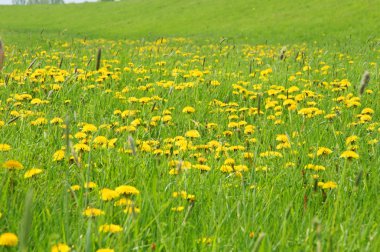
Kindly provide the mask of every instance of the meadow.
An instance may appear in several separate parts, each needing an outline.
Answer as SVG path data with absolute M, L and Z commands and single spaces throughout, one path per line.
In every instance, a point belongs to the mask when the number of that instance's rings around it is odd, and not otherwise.
M 86 16 L 73 22 L 80 9 L 76 5 L 11 7 L 0 9 L 4 22 L 0 27 L 6 57 L 0 76 L 0 251 L 316 251 L 378 251 L 380 247 L 379 231 L 380 139 L 380 35 L 372 30 L 378 27 L 376 12 L 364 4 L 347 2 L 331 23 L 323 16 L 312 23 L 295 18 L 270 30 L 264 21 L 253 25 L 260 35 L 256 38 L 249 26 L 251 18 L 238 18 L 239 11 L 243 9 L 245 1 L 237 1 L 235 12 L 227 26 L 217 25 L 224 12 L 216 11 L 218 18 L 209 18 L 213 1 L 206 1 L 201 16 L 210 21 L 208 28 L 191 23 L 182 32 L 174 14 L 165 17 L 170 24 L 149 34 L 153 21 L 145 20 L 133 31 L 125 31 L 125 22 L 112 27 L 112 23 L 95 22 Z M 148 13 L 158 17 L 168 9 L 179 10 L 197 2 L 160 4 L 156 1 L 129 1 L 118 3 L 84 4 L 83 13 L 105 8 L 98 20 L 118 7 L 139 9 L 145 3 Z M 270 17 L 271 6 L 282 13 L 301 12 L 305 6 L 296 11 L 291 4 L 268 1 L 268 6 L 260 5 L 263 20 L 276 23 L 282 16 Z M 327 15 L 336 1 L 312 1 L 308 6 L 310 13 Z M 11 18 L 30 11 L 32 24 Z M 341 22 L 340 18 L 360 16 L 367 13 L 363 23 L 353 21 Z M 318 27 L 313 30 L 291 29 L 298 22 L 301 28 Z M 64 14 L 55 21 L 46 21 L 59 12 Z M 376 7 L 379 1 L 369 1 Z

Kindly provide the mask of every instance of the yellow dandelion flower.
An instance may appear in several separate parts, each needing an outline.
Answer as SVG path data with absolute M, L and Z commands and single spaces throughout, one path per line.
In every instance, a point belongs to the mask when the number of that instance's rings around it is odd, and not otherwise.
M 344 151 L 340 156 L 340 158 L 349 159 L 349 160 L 354 159 L 358 159 L 359 157 L 359 155 L 355 152 L 351 150 L 346 150 L 348 151 Z
M 288 142 L 284 142 L 279 144 L 276 146 L 277 151 L 278 150 L 285 149 L 287 149 L 291 148 L 291 144 Z
M 229 173 L 234 171 L 233 167 L 229 165 L 222 165 L 220 169 L 220 171 L 225 173 Z
M 371 139 L 373 140 L 369 140 L 368 143 L 370 145 L 375 145 L 380 141 L 376 139 Z
M 80 152 L 80 151 L 84 151 L 89 152 L 90 150 L 90 146 L 86 145 L 88 144 L 81 143 L 77 143 L 79 144 L 75 144 L 74 147 L 75 151 Z
M 94 217 L 98 216 L 106 214 L 105 213 L 105 212 L 99 209 L 95 208 L 89 208 L 88 206 L 88 208 L 84 210 L 82 214 L 85 216 L 90 217 Z
M 38 118 L 30 123 L 31 125 L 36 126 L 46 125 L 48 122 L 49 121 L 45 118 L 41 117 L 39 118 Z
M 114 205 L 115 206 L 128 206 L 133 205 L 133 201 L 130 199 L 125 198 L 121 198 L 121 199 L 115 202 Z
M 115 146 L 115 144 L 118 139 L 117 138 L 113 138 L 109 140 L 107 144 L 107 147 L 110 148 L 114 148 Z
M 136 127 L 132 126 L 122 126 L 118 128 L 117 127 L 116 132 L 122 133 L 120 132 L 135 132 L 137 130 Z
M 257 139 L 255 138 L 252 138 L 245 140 L 250 143 L 254 143 L 253 144 L 257 142 Z
M 171 208 L 171 211 L 176 212 L 182 212 L 184 210 L 184 206 L 177 206 L 179 207 L 175 207 Z
M 170 115 L 166 115 L 162 117 L 161 120 L 165 123 L 167 123 L 171 121 L 172 120 L 172 116 Z
M 243 155 L 244 158 L 247 159 L 253 159 L 254 155 L 254 153 L 250 152 L 244 152 Z
M 280 142 L 285 142 L 283 143 L 288 142 L 289 142 L 289 139 L 287 135 L 285 134 L 281 134 L 276 136 L 276 140 Z
M 5 168 L 9 170 L 19 170 L 24 168 L 22 164 L 19 162 L 15 160 L 9 160 L 5 162 L 4 162 L 2 166 L 4 167 L 2 168 Z
M 30 103 L 33 105 L 39 105 L 43 103 L 43 100 L 42 100 L 38 98 L 33 98 L 35 99 L 32 99 Z
M 365 114 L 370 115 L 374 114 L 374 110 L 370 108 L 364 108 L 361 113 L 361 114 Z
M 210 171 L 211 169 L 210 167 L 206 165 L 197 164 L 192 166 L 192 167 L 196 169 L 198 169 L 202 171 Z
M 282 158 L 283 156 L 280 152 L 272 151 L 265 151 L 267 152 L 262 152 L 258 155 L 261 157 L 278 157 Z
M 152 152 L 152 147 L 148 144 L 144 142 L 141 146 L 140 148 L 142 152 L 146 152 L 147 153 Z
M 171 169 L 170 168 L 169 175 L 178 175 L 180 171 L 179 169 L 175 168 Z
M 323 117 L 326 119 L 332 119 L 338 116 L 337 115 L 336 113 L 329 113 L 331 114 L 327 114 L 327 115 Z
M 251 134 L 253 134 L 255 131 L 255 126 L 251 125 L 247 125 L 246 127 L 245 125 L 244 134 L 248 135 Z
M 317 156 L 326 155 L 328 155 L 332 153 L 332 150 L 328 148 L 324 147 L 319 147 L 317 151 Z
M 255 171 L 265 171 L 265 172 L 269 170 L 270 169 L 266 166 L 257 166 L 255 169 Z
M 361 123 L 370 122 L 372 119 L 373 118 L 369 115 L 360 115 L 360 119 L 359 119 Z
M 204 237 L 199 239 L 198 238 L 197 243 L 207 244 L 211 244 L 213 242 L 214 238 L 210 237 Z
M 96 250 L 96 252 L 114 252 L 114 249 L 106 248 L 103 248 Z
M 72 191 L 76 191 L 80 190 L 81 187 L 78 185 L 73 185 L 70 187 L 70 190 L 68 190 L 69 192 Z
M 87 134 L 83 132 L 78 132 L 73 136 L 77 139 L 85 139 L 87 136 Z
M 198 138 L 200 137 L 200 133 L 196 130 L 189 130 L 191 131 L 187 131 L 185 134 L 186 137 L 193 138 Z
M 225 165 L 234 165 L 235 164 L 235 160 L 231 158 L 227 158 L 224 162 Z
M 347 146 L 350 145 L 354 144 L 358 141 L 359 137 L 355 135 L 351 136 L 346 138 L 346 142 L 345 142 Z
M 130 124 L 131 126 L 136 127 L 140 126 L 141 124 L 141 119 L 138 118 L 138 119 L 133 120 Z
M 283 124 L 284 122 L 285 121 L 279 119 L 275 121 L 274 124 L 277 125 Z
M 320 171 L 320 170 L 324 171 L 325 169 L 325 167 L 320 165 L 308 164 L 303 168 L 308 169 L 310 169 L 316 171 Z
M 332 189 L 337 188 L 337 183 L 332 181 L 328 181 L 327 183 L 326 181 L 322 187 L 324 189 Z
M 50 124 L 59 124 L 63 123 L 63 119 L 58 117 L 53 118 L 50 122 Z
M 319 179 L 319 175 L 317 174 L 313 174 L 312 177 L 314 179 Z
M 61 90 L 63 88 L 61 86 L 57 84 L 52 84 L 54 85 L 51 85 L 52 90 L 57 91 Z
M 185 107 L 184 107 L 182 111 L 184 113 L 188 113 L 188 114 L 196 112 L 195 111 L 195 109 L 193 107 L 189 106 Z
M 173 198 L 181 197 L 185 199 L 186 199 L 187 195 L 187 192 L 185 191 L 182 191 L 178 192 L 173 192 L 172 195 Z
M 201 164 L 203 164 L 207 162 L 207 159 L 203 157 L 200 157 L 196 160 Z
M 97 184 L 94 182 L 88 182 L 84 184 L 84 188 L 91 189 L 93 189 L 97 187 Z
M 101 197 L 102 200 L 105 201 L 109 201 L 119 197 L 120 194 L 117 192 L 111 189 L 105 188 L 100 191 Z
M 51 251 L 52 252 L 67 252 L 71 251 L 71 249 L 67 244 L 63 243 L 59 243 L 57 244 L 52 246 Z
M 240 172 L 245 172 L 249 170 L 247 166 L 245 165 L 236 165 L 233 167 L 235 171 Z
M 322 188 L 323 189 L 332 189 L 337 188 L 337 183 L 332 181 L 327 181 L 329 182 L 318 182 L 318 186 Z
M 136 190 L 138 189 L 132 186 L 127 185 L 123 185 L 118 187 L 114 190 L 120 194 L 129 195 L 136 195 L 140 194 L 139 190 Z
M 91 124 L 85 124 L 82 129 L 82 132 L 87 133 L 95 132 L 97 131 L 97 127 L 95 125 Z
M 218 128 L 218 125 L 215 123 L 207 123 L 206 126 L 206 128 L 210 130 Z
M 234 129 L 239 128 L 239 123 L 235 122 L 232 122 L 228 123 L 227 127 L 230 128 L 236 128 Z
M 11 150 L 12 148 L 10 145 L 6 144 L 0 144 L 0 152 L 5 152 Z
M 63 150 L 60 150 L 56 151 L 53 155 L 53 161 L 60 161 L 64 159 L 65 155 L 65 151 Z
M 211 80 L 210 83 L 211 86 L 220 86 L 220 82 L 216 80 Z
M 18 238 L 16 234 L 12 233 L 4 233 L 0 235 L 0 246 L 12 247 L 17 246 L 18 242 Z
M 129 214 L 137 214 L 141 212 L 140 208 L 133 206 L 129 206 L 122 212 Z
M 106 147 L 108 142 L 108 139 L 104 136 L 98 136 L 94 138 L 93 143 L 97 145 L 100 145 Z
M 186 200 L 191 201 L 189 202 L 194 202 L 196 198 L 196 196 L 192 194 L 188 194 L 186 198 Z
M 30 178 L 34 176 L 43 172 L 43 170 L 38 168 L 33 168 L 31 169 L 25 172 L 27 173 L 24 174 L 24 178 Z
M 123 231 L 123 229 L 120 225 L 112 224 L 104 224 L 99 227 L 99 232 L 108 233 L 118 233 Z
M 285 164 L 285 168 L 295 167 L 297 165 L 293 162 L 288 162 Z

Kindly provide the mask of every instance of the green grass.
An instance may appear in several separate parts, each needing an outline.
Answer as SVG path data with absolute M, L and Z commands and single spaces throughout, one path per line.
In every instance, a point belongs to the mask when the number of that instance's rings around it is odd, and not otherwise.
M 0 130 L 2 143 L 11 144 L 12 150 L 1 153 L 1 163 L 11 159 L 19 160 L 27 170 L 33 167 L 43 168 L 44 172 L 31 179 L 23 179 L 24 171 L 7 171 L 2 167 L 0 232 L 18 232 L 22 244 L 33 250 L 44 250 L 62 241 L 79 251 L 93 251 L 100 247 L 109 247 L 124 251 L 134 249 L 144 250 L 155 244 L 158 250 L 183 251 L 200 249 L 220 251 L 243 250 L 258 248 L 262 250 L 315 250 L 318 242 L 323 250 L 363 250 L 376 251 L 380 247 L 378 236 L 379 209 L 375 203 L 378 197 L 379 172 L 378 143 L 371 146 L 367 141 L 379 139 L 379 114 L 374 113 L 372 121 L 355 125 L 363 108 L 369 107 L 378 112 L 379 78 L 378 67 L 366 59 L 379 58 L 379 49 L 374 49 L 371 53 L 347 55 L 312 47 L 298 46 L 289 47 L 284 62 L 278 59 L 280 48 L 272 46 L 252 47 L 245 45 L 195 44 L 190 41 L 161 44 L 137 41 L 75 41 L 68 43 L 58 42 L 37 48 L 24 49 L 12 46 L 6 48 L 10 56 L 1 76 L 2 106 L 1 119 L 5 125 Z M 74 136 L 83 131 L 82 122 L 95 124 L 98 128 L 97 132 L 87 134 L 84 140 L 92 150 L 75 154 L 81 158 L 80 164 L 65 159 L 56 163 L 52 157 L 56 150 L 66 147 L 64 124 L 56 125 L 49 123 L 36 126 L 31 125 L 39 116 L 49 121 L 56 117 L 66 119 L 68 115 L 72 146 L 82 141 Z M 123 214 L 123 208 L 113 206 L 115 200 L 106 203 L 100 199 L 99 192 L 101 188 L 115 188 L 123 184 L 134 185 L 142 193 L 134 199 L 141 212 L 136 215 Z M 208 173 L 193 169 L 178 175 L 169 175 L 171 160 L 184 160 L 196 165 L 198 161 L 192 154 L 203 156 L 211 169 Z M 350 94 L 357 95 L 358 83 L 364 68 L 371 71 L 370 92 L 360 98 L 361 107 L 350 107 Z M 279 150 L 284 158 L 267 158 L 259 155 L 265 151 L 276 150 L 278 134 L 288 134 L 292 149 Z M 345 145 L 345 138 L 356 134 L 359 160 L 347 161 L 339 157 L 344 150 L 352 147 Z M 238 172 L 223 173 L 219 170 L 228 157 L 248 167 L 241 180 Z M 239 146 L 246 149 L 236 151 L 196 150 L 190 146 L 201 146 L 215 140 L 224 146 Z M 122 233 L 113 235 L 99 234 L 98 229 L 104 223 L 119 224 L 125 229 Z M 94 148 L 93 139 L 97 136 L 118 139 L 115 148 Z M 325 113 L 308 119 L 299 114 L 301 108 L 316 106 Z M 319 181 L 335 181 L 339 187 L 329 190 L 316 187 L 312 174 L 319 174 Z M 88 59 L 95 56 L 99 44 L 103 49 L 103 70 L 94 72 L 95 62 Z M 182 137 L 191 129 L 199 130 L 201 138 L 189 139 L 168 145 L 171 138 Z M 196 196 L 194 205 L 171 196 L 173 192 L 183 190 Z M 230 128 L 229 122 L 244 122 L 256 126 L 253 135 L 244 134 L 245 127 Z M 154 116 L 163 116 L 168 108 L 171 112 L 172 124 L 158 122 L 156 126 L 150 124 Z M 81 214 L 88 207 L 99 208 L 105 212 L 104 216 L 89 218 Z M 295 99 L 296 94 L 300 98 L 294 111 L 280 105 L 286 97 Z M 34 106 L 29 98 L 21 99 L 14 94 L 26 94 L 50 102 Z M 119 127 L 131 125 L 135 118 L 142 121 L 134 132 L 119 132 Z M 33 189 L 33 210 L 24 210 L 24 197 Z M 330 147 L 333 153 L 325 157 L 313 157 L 320 146 Z M 159 97 L 164 100 L 151 100 L 146 104 L 128 100 L 132 97 Z M 140 110 L 136 116 L 122 118 L 116 111 Z M 246 111 L 238 112 L 233 109 L 258 109 L 259 102 L 262 115 L 251 115 Z M 133 137 L 137 145 L 137 155 L 130 154 L 129 136 Z M 324 165 L 325 171 L 304 170 L 307 164 Z M 196 69 L 202 69 L 206 71 L 201 77 L 186 76 Z M 90 191 L 82 186 L 89 181 L 95 182 L 99 187 Z M 188 115 L 181 112 L 185 106 L 193 106 L 197 112 Z M 152 149 L 145 153 L 143 141 L 157 140 L 158 145 L 146 142 Z M 274 70 L 268 78 L 259 76 L 268 66 Z M 167 155 L 156 155 L 149 152 L 157 149 L 169 151 Z M 82 189 L 71 193 L 67 191 L 71 185 L 79 185 Z M 171 207 L 184 206 L 185 210 L 179 213 L 172 212 Z M 286 89 L 297 85 L 301 90 L 289 94 Z M 219 127 L 213 131 L 205 128 L 211 121 Z M 323 117 L 331 112 L 338 117 L 331 121 Z M 201 238 L 211 238 L 210 244 L 197 243 Z M 252 152 L 252 160 L 243 158 L 243 152 Z M 217 80 L 222 84 L 216 87 L 210 86 L 210 80 Z M 25 76 L 24 71 L 37 56 L 36 61 Z M 230 105 L 211 105 L 215 99 Z M 351 85 L 345 89 L 343 79 L 350 79 Z M 180 70 L 178 77 L 170 75 L 175 68 Z M 325 73 L 321 70 L 325 63 L 331 68 Z M 52 92 L 53 84 L 58 85 L 62 90 Z M 289 76 L 301 72 L 295 80 L 290 81 Z M 31 232 L 26 237 L 21 231 L 29 228 Z M 277 96 L 268 94 L 281 87 Z M 261 166 L 268 166 L 268 172 L 259 170 Z M 156 62 L 166 61 L 166 65 L 159 67 Z M 250 138 L 256 138 L 256 143 L 247 144 Z M 271 104 L 273 100 L 280 106 L 275 109 Z M 300 95 L 312 91 L 316 96 Z M 287 162 L 293 162 L 293 167 L 285 168 Z M 262 84 L 261 89 L 255 89 L 254 84 Z M 253 75 L 249 76 L 251 59 Z M 308 64 L 312 71 L 302 70 Z M 248 237 L 250 232 L 256 233 L 253 238 Z M 53 77 L 63 76 L 61 82 Z M 173 81 L 165 87 L 161 83 Z M 339 114 L 332 109 L 339 106 Z M 62 60 L 61 69 L 55 68 Z M 224 135 L 230 129 L 232 136 Z M 338 102 L 338 96 L 346 102 Z M 112 79 L 112 74 L 121 79 Z M 80 75 L 74 73 L 76 67 Z
M 12 149 L 0 148 L 0 251 L 48 251 L 57 243 L 65 243 L 74 251 L 95 251 L 100 248 L 111 248 L 117 251 L 340 251 L 380 251 L 378 191 L 380 180 L 380 113 L 380 71 L 379 18 L 376 11 L 380 6 L 380 1 L 297 1 L 268 1 L 264 4 L 245 1 L 142 1 L 53 6 L 2 6 L 0 33 L 5 42 L 6 61 L 0 76 L 0 144 L 8 144 Z M 103 188 L 114 189 L 122 185 L 132 185 L 140 191 L 140 195 L 124 196 L 108 201 L 101 200 L 100 193 Z M 2 233 L 15 233 L 19 240 L 17 246 L 7 248 L 1 247 Z M 121 198 L 129 198 L 141 213 L 124 213 L 125 207 L 113 205 Z M 100 225 L 113 223 L 123 228 L 120 233 L 112 234 L 99 232 Z M 99 147 L 93 140 L 99 136 L 117 140 L 115 146 Z M 358 94 L 364 70 L 370 71 L 370 81 L 365 93 Z M 18 160 L 25 167 L 20 170 L 7 170 L 3 166 L 7 160 Z M 89 207 L 100 209 L 105 214 L 95 217 L 84 216 L 83 211 Z M 173 193 L 182 191 L 194 195 L 195 201 L 172 197 Z M 25 172 L 33 167 L 42 169 L 43 173 L 24 179 Z M 349 149 L 358 154 L 359 159 L 347 160 L 340 156 Z M 95 71 L 98 48 L 102 48 L 101 69 Z M 228 173 L 222 171 L 230 157 L 236 162 Z M 86 123 L 95 125 L 98 129 L 83 136 Z M 316 156 L 320 146 L 331 149 L 331 154 Z M 53 160 L 54 152 L 65 149 L 63 160 Z M 192 139 L 185 133 L 196 129 L 201 137 Z M 265 157 L 266 151 L 277 151 L 283 157 Z M 338 187 L 329 189 L 317 182 L 334 182 Z M 318 112 L 309 118 L 301 114 L 304 109 Z M 309 164 L 324 166 L 324 170 L 305 169 Z M 184 169 L 185 164 L 170 165 L 182 161 L 191 162 L 192 169 Z M 188 114 L 181 111 L 187 106 L 195 107 L 195 112 Z M 89 189 L 83 185 L 89 182 L 97 183 L 97 188 Z M 196 166 L 205 163 L 210 171 L 200 171 Z M 135 115 L 124 116 L 128 110 L 139 110 Z M 239 173 L 237 165 L 245 165 L 247 169 Z M 254 126 L 254 132 L 248 132 L 245 124 Z M 60 117 L 62 122 L 55 124 L 50 120 Z M 81 142 L 86 151 L 75 150 Z M 351 136 L 358 136 L 354 142 L 346 143 Z M 180 213 L 171 209 L 180 206 L 184 207 Z M 69 188 L 74 185 L 80 186 L 76 192 Z M 283 148 L 280 140 L 291 143 Z M 284 59 L 279 58 L 286 44 Z M 39 117 L 42 125 L 33 125 Z M 209 123 L 214 123 L 218 126 L 211 129 Z M 172 117 L 165 122 L 164 115 Z
M 380 1 L 376 0 L 359 1 L 319 0 L 304 1 L 300 0 L 287 1 L 269 0 L 264 3 L 260 1 L 249 1 L 209 0 L 203 1 L 191 0 L 183 1 L 169 0 L 165 1 L 153 0 L 130 0 L 121 2 L 71 5 L 2 6 L 0 10 L 1 22 L 0 31 L 6 39 L 5 35 L 9 33 L 39 34 L 41 32 L 57 34 L 65 33 L 71 36 L 98 38 L 121 39 L 129 38 L 138 39 L 143 38 L 152 39 L 163 36 L 180 36 L 204 38 L 229 37 L 240 40 L 261 43 L 267 42 L 271 44 L 278 43 L 325 41 L 337 41 L 362 42 L 368 39 L 379 36 L 380 24 L 380 18 L 378 14 L 380 7 Z

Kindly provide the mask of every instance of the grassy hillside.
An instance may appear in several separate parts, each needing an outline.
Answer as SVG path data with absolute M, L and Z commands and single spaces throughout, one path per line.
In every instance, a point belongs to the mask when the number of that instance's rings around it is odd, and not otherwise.
M 85 36 L 95 38 L 154 38 L 158 36 L 170 36 L 217 37 L 226 36 L 249 41 L 275 43 L 279 42 L 328 41 L 342 40 L 352 37 L 353 41 L 358 40 L 364 41 L 372 37 L 378 37 L 380 28 L 380 17 L 377 12 L 380 8 L 380 1 L 376 0 L 359 1 L 345 0 L 290 0 L 286 1 L 280 0 L 257 1 L 237 0 L 188 0 L 184 1 L 172 0 L 130 0 L 121 2 L 57 5 L 14 6 L 0 6 L 0 36 L 9 37 L 19 33 L 26 34 L 39 34 L 42 30 L 46 34 L 50 33 L 59 34 L 65 33 L 71 36 Z
M 0 6 L 0 35 L 5 42 L 0 56 L 0 92 L 0 251 L 92 251 L 96 252 L 139 251 L 380 251 L 380 209 L 378 205 L 380 178 L 380 26 L 380 0 L 276 0 L 257 1 L 225 0 L 127 0 L 123 2 L 51 6 Z

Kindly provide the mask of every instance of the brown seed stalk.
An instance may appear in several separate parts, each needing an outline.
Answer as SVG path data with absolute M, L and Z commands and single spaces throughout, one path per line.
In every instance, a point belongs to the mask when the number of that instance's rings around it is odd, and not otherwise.
M 5 55 L 2 41 L 0 39 L 0 71 L 2 70 L 4 61 L 5 59 Z
M 363 94 L 365 90 L 368 85 L 370 79 L 370 75 L 368 71 L 365 71 L 362 77 L 361 82 L 360 91 L 360 95 L 362 95 Z
M 101 48 L 99 48 L 98 51 L 97 55 L 96 70 L 99 70 L 100 66 L 101 54 Z
M 285 59 L 286 47 L 283 47 L 280 52 L 279 60 L 280 59 L 281 60 Z

